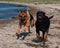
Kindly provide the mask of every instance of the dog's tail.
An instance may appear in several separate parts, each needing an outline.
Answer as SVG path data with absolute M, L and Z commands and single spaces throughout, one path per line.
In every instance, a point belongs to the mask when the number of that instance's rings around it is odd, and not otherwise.
M 51 19 L 55 16 L 51 16 L 51 17 L 48 18 Z

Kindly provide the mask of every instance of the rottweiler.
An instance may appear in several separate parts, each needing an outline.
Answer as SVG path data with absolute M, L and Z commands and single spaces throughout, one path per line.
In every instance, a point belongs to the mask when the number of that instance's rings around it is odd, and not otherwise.
M 19 11 L 18 20 L 19 18 L 18 30 L 17 34 L 16 32 L 17 36 L 17 39 L 19 39 L 20 34 L 22 25 L 24 26 L 24 30 L 25 32 L 28 28 L 29 33 L 30 31 L 30 27 L 33 27 L 34 25 L 34 19 L 32 15 L 31 15 L 29 11 Z
M 35 25 L 36 29 L 36 34 L 37 38 L 41 38 L 44 42 L 45 41 L 47 40 L 47 36 L 49 31 L 50 23 L 50 19 L 54 17 L 53 16 L 49 17 L 44 14 L 46 13 L 42 11 L 38 11 L 36 14 L 36 19 L 37 17 Z M 42 37 L 40 36 L 40 32 L 38 31 L 42 31 Z

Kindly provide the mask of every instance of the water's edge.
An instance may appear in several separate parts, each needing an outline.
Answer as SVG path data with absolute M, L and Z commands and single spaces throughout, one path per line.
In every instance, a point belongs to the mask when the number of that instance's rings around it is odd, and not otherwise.
M 12 18 L 12 17 L 16 16 L 14 17 L 18 16 L 19 9 L 20 10 L 24 9 L 22 10 L 28 9 L 27 6 L 23 5 L 14 4 L 8 3 L 0 3 L 0 20 L 11 20 Z

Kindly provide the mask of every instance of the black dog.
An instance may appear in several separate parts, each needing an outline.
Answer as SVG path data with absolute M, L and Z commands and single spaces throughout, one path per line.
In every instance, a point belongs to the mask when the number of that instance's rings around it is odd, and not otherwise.
M 46 13 L 42 11 L 38 11 L 37 14 L 37 19 L 35 24 L 36 30 L 36 34 L 37 38 L 40 38 L 44 40 L 42 41 L 46 41 L 49 29 L 50 25 L 50 19 L 54 17 L 52 16 L 48 18 L 45 14 Z M 40 35 L 39 31 L 42 31 L 43 35 L 43 37 L 40 37 Z

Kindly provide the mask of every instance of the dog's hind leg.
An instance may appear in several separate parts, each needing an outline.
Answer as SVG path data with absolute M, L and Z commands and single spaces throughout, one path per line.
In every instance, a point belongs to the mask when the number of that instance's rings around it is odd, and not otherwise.
M 30 32 L 30 25 L 28 28 L 29 34 Z
M 32 28 L 34 25 L 34 19 L 32 19 L 30 23 Z

